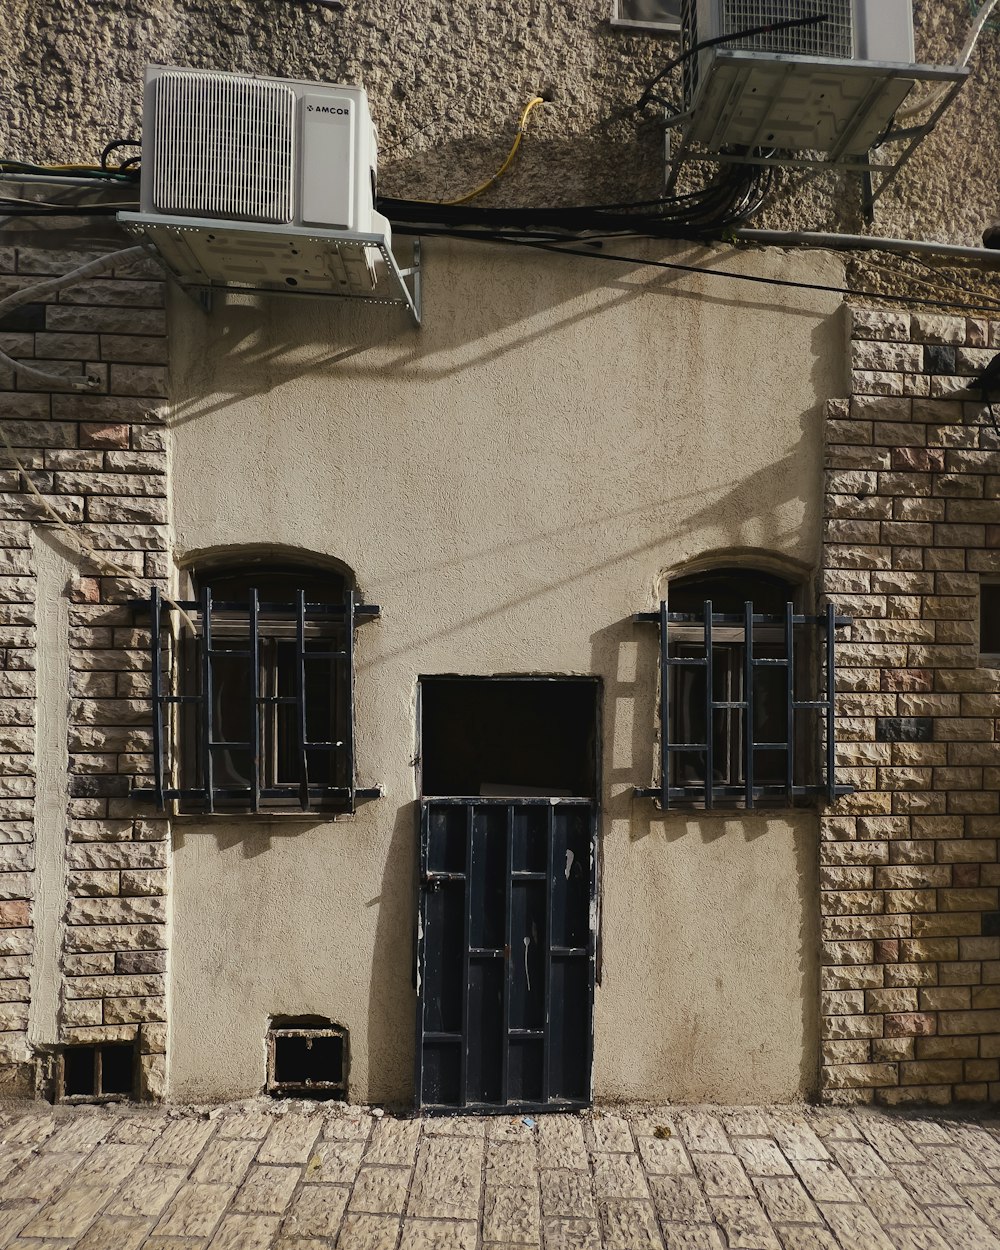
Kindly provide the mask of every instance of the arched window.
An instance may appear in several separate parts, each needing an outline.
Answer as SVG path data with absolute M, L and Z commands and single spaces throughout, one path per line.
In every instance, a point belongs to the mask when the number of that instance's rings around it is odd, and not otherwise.
M 661 638 L 660 723 L 660 785 L 639 792 L 656 797 L 664 808 L 788 806 L 819 793 L 836 796 L 833 759 L 833 645 L 835 625 L 848 623 L 830 608 L 823 616 L 801 614 L 796 604 L 797 586 L 774 573 L 743 567 L 724 566 L 672 579 L 658 613 L 641 614 L 637 619 L 659 623 Z
M 154 798 L 163 810 L 169 803 L 184 811 L 352 811 L 356 796 L 353 734 L 354 625 L 379 613 L 377 607 L 358 602 L 352 575 L 344 569 L 296 562 L 255 559 L 207 563 L 190 570 L 192 598 L 173 605 L 154 591 L 149 606 L 155 627 L 152 660 L 154 787 L 136 793 Z

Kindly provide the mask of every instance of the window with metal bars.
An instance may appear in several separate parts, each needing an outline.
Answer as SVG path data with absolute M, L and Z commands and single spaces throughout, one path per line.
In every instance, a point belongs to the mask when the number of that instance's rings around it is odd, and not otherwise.
M 153 718 L 153 785 L 133 790 L 134 797 L 152 799 L 161 810 L 216 812 L 351 812 L 358 797 L 375 797 L 380 790 L 356 788 L 354 741 L 354 626 L 378 615 L 378 606 L 361 603 L 343 574 L 257 566 L 194 575 L 195 598 L 168 603 L 157 589 L 141 606 L 149 611 Z
M 694 576 L 673 584 L 657 612 L 637 614 L 635 620 L 660 626 L 660 784 L 638 790 L 638 794 L 656 798 L 662 808 L 727 808 L 788 807 L 821 795 L 831 801 L 851 788 L 836 785 L 834 691 L 836 627 L 850 623 L 831 606 L 821 616 L 797 613 L 789 584 L 769 574 L 733 569 Z

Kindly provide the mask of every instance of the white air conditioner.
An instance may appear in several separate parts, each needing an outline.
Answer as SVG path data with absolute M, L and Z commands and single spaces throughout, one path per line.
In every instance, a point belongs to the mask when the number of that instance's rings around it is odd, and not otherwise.
M 191 286 L 261 289 L 363 297 L 386 303 L 406 303 L 417 317 L 414 297 L 402 279 L 416 271 L 400 271 L 391 256 L 391 225 L 374 207 L 378 147 L 365 90 L 359 87 L 152 65 L 146 71 L 143 116 L 140 213 L 119 213 L 119 221 L 133 233 L 150 241 L 180 282 Z
M 684 98 L 685 140 L 717 153 L 736 150 L 810 152 L 835 161 L 862 159 L 885 138 L 897 110 L 918 80 L 962 81 L 963 71 L 914 64 L 912 0 L 682 0 L 682 48 L 688 55 L 684 65 Z M 822 15 L 824 20 L 750 35 L 754 28 Z

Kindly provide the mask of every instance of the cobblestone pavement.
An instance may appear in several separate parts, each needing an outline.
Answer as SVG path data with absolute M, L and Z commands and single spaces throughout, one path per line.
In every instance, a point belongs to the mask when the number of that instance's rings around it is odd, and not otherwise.
M 1000 1246 L 1000 1118 L 939 1113 L 885 1113 L 866 1110 L 671 1108 L 544 1117 L 401 1119 L 341 1105 L 253 1102 L 220 1107 L 159 1110 L 6 1104 L 0 1110 L 0 1246 L 7 1250 L 485 1250 L 543 1247 L 547 1250 L 727 1250 L 978 1250 Z

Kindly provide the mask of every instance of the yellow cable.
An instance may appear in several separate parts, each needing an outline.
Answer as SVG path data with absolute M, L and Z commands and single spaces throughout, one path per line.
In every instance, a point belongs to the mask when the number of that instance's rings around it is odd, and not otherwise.
M 505 160 L 496 172 L 470 192 L 460 197 L 441 202 L 450 205 L 458 205 L 463 204 L 477 197 L 493 185 L 507 170 L 515 158 L 527 129 L 528 120 L 533 110 L 545 102 L 542 96 L 533 96 L 521 113 L 516 136 L 512 146 Z

